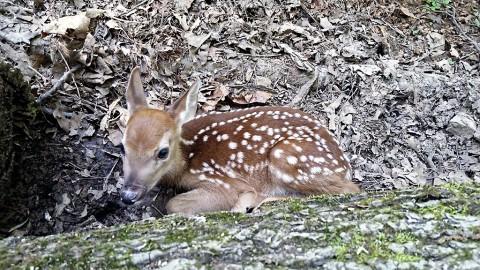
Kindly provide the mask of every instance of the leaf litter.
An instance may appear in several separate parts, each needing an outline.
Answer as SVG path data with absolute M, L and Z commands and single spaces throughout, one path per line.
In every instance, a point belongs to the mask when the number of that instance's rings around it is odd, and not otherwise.
M 455 17 L 447 12 L 430 12 L 415 1 L 396 2 L 332 1 L 189 1 L 114 1 L 39 2 L 19 4 L 4 2 L 0 4 L 7 13 L 0 14 L 1 56 L 25 74 L 37 95 L 48 93 L 58 81 L 60 87 L 41 104 L 48 124 L 43 126 L 43 135 L 38 139 L 45 148 L 33 147 L 29 168 L 24 168 L 27 197 L 24 201 L 29 210 L 28 220 L 12 221 L 13 234 L 48 234 L 109 225 L 137 220 L 164 212 L 164 203 L 178 191 L 159 186 L 150 196 L 157 199 L 153 206 L 123 207 L 118 202 L 118 189 L 123 182 L 118 149 L 127 119 L 123 95 L 129 70 L 136 65 L 140 65 L 149 103 L 156 107 L 169 106 L 198 76 L 203 82 L 200 99 L 200 111 L 227 110 L 268 104 L 293 106 L 315 115 L 335 134 L 352 160 L 355 180 L 364 190 L 392 189 L 459 181 L 480 181 L 480 133 L 479 126 L 480 106 L 479 51 L 475 48 L 479 41 L 478 15 L 469 12 L 477 6 L 469 1 L 455 3 Z

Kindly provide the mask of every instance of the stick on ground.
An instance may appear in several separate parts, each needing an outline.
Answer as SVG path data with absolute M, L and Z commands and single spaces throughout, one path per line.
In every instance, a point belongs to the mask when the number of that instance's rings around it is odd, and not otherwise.
M 74 67 L 68 71 L 63 74 L 63 75 L 55 84 L 50 90 L 44 93 L 37 98 L 36 103 L 40 106 L 44 104 L 46 100 L 58 92 L 60 89 L 64 84 L 67 78 L 72 74 L 81 68 L 82 66 L 83 65 L 79 64 Z

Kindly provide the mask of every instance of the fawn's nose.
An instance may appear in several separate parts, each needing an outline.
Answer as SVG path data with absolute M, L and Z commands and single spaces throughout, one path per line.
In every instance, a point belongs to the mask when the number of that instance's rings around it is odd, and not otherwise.
M 140 187 L 134 186 L 124 186 L 120 192 L 120 196 L 123 203 L 131 205 L 140 200 L 144 191 L 144 189 Z

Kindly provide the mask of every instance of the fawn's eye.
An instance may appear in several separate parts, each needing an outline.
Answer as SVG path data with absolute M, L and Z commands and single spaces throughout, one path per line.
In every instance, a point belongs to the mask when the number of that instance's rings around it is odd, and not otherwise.
M 167 158 L 169 153 L 169 151 L 168 147 L 161 149 L 158 154 L 158 158 L 163 160 Z
M 124 145 L 122 144 L 119 145 L 121 153 L 123 156 L 125 153 Z

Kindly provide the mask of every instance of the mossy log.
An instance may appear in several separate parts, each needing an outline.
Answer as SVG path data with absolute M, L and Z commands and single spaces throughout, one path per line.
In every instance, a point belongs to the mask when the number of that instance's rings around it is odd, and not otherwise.
M 15 154 L 14 147 L 15 137 L 18 133 L 19 129 L 16 128 L 15 123 L 21 122 L 23 117 L 29 113 L 33 100 L 31 96 L 31 90 L 28 84 L 23 79 L 23 77 L 19 70 L 13 69 L 11 65 L 4 62 L 0 61 L 0 144 L 0 183 L 9 182 L 12 174 Z M 0 200 L 3 201 L 3 198 L 0 192 Z
M 0 269 L 97 269 L 134 268 L 147 269 L 163 267 L 167 269 L 225 269 L 305 269 L 309 268 L 326 269 L 480 269 L 480 184 L 466 183 L 391 192 L 363 193 L 345 196 L 321 196 L 298 200 L 280 201 L 264 205 L 253 214 L 244 214 L 220 212 L 188 218 L 176 215 L 126 225 L 44 237 L 10 237 L 0 241 Z
M 27 134 L 26 127 L 33 118 L 35 113 L 35 105 L 30 86 L 24 81 L 23 76 L 17 69 L 13 69 L 11 65 L 0 60 L 0 203 L 0 236 L 3 236 L 13 224 L 18 224 L 13 216 L 19 212 L 19 206 L 16 202 L 19 200 L 19 196 L 21 180 L 15 174 L 15 168 L 18 155 L 21 151 Z

